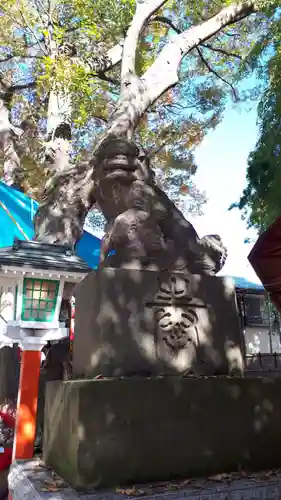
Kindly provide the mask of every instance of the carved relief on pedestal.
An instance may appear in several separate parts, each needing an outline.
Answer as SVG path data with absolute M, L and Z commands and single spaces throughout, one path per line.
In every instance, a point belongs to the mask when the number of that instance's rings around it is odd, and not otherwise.
M 158 325 L 158 329 L 163 333 L 162 337 L 165 343 L 173 350 L 177 351 L 184 348 L 188 342 L 194 342 L 194 337 L 191 331 L 196 325 L 198 321 L 196 313 L 192 310 L 184 311 L 182 308 L 173 306 L 168 306 L 158 309 L 155 313 L 155 318 Z
M 188 343 L 198 344 L 198 333 L 197 331 L 198 317 L 196 313 L 196 307 L 206 307 L 194 301 L 190 291 L 190 282 L 188 278 L 179 276 L 172 276 L 165 282 L 160 285 L 159 291 L 156 295 L 152 303 L 148 304 L 154 311 L 154 317 L 156 324 L 157 332 L 167 346 L 172 350 L 177 352 L 182 349 L 186 348 Z

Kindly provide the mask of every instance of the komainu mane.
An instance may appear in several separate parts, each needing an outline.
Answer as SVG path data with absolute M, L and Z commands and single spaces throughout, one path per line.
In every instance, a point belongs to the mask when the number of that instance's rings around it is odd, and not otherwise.
M 100 264 L 104 266 L 119 267 L 135 267 L 188 272 L 194 274 L 206 274 L 213 275 L 220 271 L 226 259 L 227 251 L 218 235 L 208 235 L 200 238 L 193 226 L 155 182 L 154 173 L 141 149 L 133 142 L 119 138 L 109 137 L 102 142 L 94 158 L 93 163 L 94 190 L 93 197 L 105 216 L 107 223 L 105 233 L 102 242 Z

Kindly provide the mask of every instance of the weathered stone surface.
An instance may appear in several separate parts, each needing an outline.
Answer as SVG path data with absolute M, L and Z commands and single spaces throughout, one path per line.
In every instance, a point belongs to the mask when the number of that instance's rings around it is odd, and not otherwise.
M 225 263 L 227 251 L 218 235 L 210 235 L 200 238 L 192 225 L 158 185 L 155 181 L 155 174 L 149 163 L 149 158 L 133 141 L 129 141 L 124 138 L 111 136 L 101 142 L 92 162 L 94 186 L 92 197 L 102 211 L 107 222 L 101 247 L 100 262 L 106 266 L 119 268 L 129 266 L 146 269 L 152 266 L 157 270 L 167 269 L 175 271 L 183 271 L 195 274 L 206 274 L 215 275 Z
M 53 472 L 43 462 L 34 459 L 25 461 L 15 461 L 11 467 L 9 477 L 9 486 L 13 500 L 119 500 L 141 498 L 148 500 L 271 500 L 281 500 L 281 470 L 272 475 L 266 472 L 242 477 L 228 476 L 218 481 L 210 479 L 194 479 L 188 484 L 182 484 L 177 482 L 169 483 L 140 485 L 133 489 L 127 488 L 122 492 L 112 490 L 100 491 L 94 490 L 88 493 L 79 493 L 67 486 L 48 489 L 48 485 L 61 484 L 60 479 L 54 478 Z
M 45 416 L 44 455 L 46 463 L 76 489 L 90 489 L 167 480 L 241 470 L 260 470 L 281 466 L 281 434 L 280 430 L 281 410 L 281 379 L 213 377 L 165 378 L 135 378 L 85 381 L 49 382 L 47 389 Z
M 114 376 L 144 374 L 182 374 L 186 373 L 205 374 L 227 374 L 235 371 L 242 374 L 243 362 L 241 352 L 241 338 L 236 303 L 234 284 L 230 279 L 209 276 L 189 275 L 178 273 L 122 269 L 105 268 L 89 274 L 76 288 L 76 314 L 75 335 L 73 351 L 73 371 L 74 377 Z

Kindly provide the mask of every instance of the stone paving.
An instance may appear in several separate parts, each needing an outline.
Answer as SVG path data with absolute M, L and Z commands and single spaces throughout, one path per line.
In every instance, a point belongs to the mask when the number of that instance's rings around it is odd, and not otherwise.
M 194 479 L 182 481 L 165 482 L 105 491 L 95 491 L 88 493 L 77 493 L 52 471 L 46 467 L 39 458 L 27 461 L 16 461 L 11 467 L 8 479 L 10 491 L 13 500 L 130 500 L 138 498 L 145 500 L 244 500 L 262 499 L 267 500 L 281 500 L 281 470 L 271 471 L 254 474 L 239 473 L 241 474 L 221 474 L 205 479 Z

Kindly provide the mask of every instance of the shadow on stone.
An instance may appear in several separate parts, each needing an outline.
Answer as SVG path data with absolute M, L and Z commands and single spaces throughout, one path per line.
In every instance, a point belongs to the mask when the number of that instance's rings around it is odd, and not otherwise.
M 73 351 L 73 378 L 86 378 L 99 376 L 168 375 L 204 374 L 205 375 L 243 373 L 242 341 L 239 325 L 234 285 L 230 279 L 203 275 L 190 275 L 181 273 L 149 271 L 133 269 L 121 269 L 106 268 L 90 273 L 76 288 L 76 314 L 75 337 Z
M 99 488 L 152 481 L 167 480 L 223 472 L 246 470 L 260 470 L 281 465 L 281 439 L 280 428 L 281 406 L 281 380 L 218 377 L 190 378 L 169 377 L 165 378 L 135 378 L 54 382 L 48 384 L 45 417 L 44 460 L 75 489 Z

